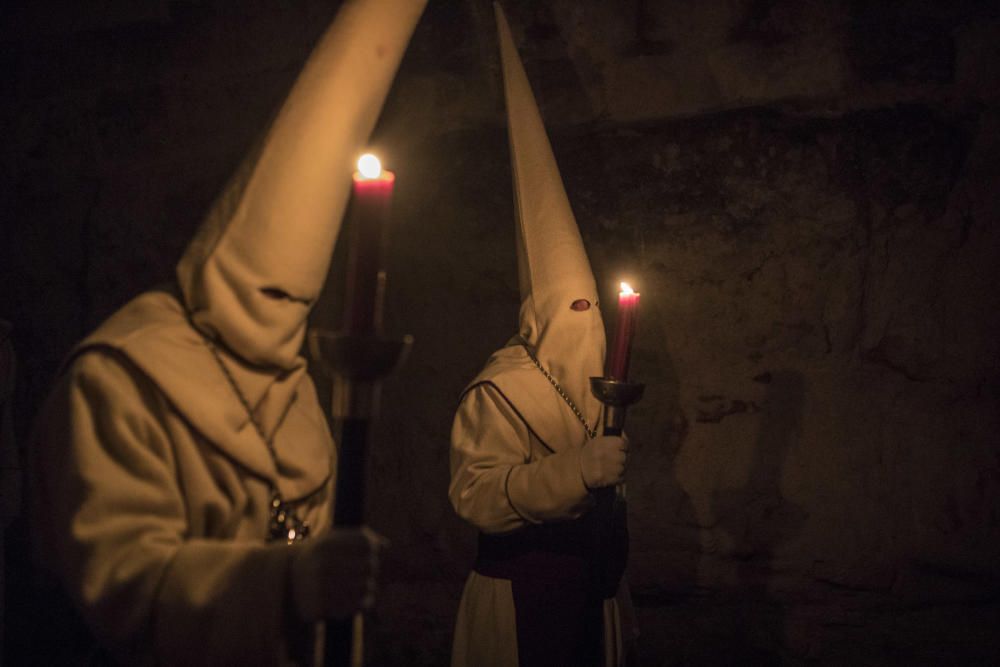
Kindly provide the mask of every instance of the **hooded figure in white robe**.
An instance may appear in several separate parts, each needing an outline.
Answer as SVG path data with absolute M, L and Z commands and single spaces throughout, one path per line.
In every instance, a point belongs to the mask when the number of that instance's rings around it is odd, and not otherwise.
M 624 636 L 632 633 L 627 591 L 620 585 L 626 536 L 618 529 L 619 544 L 596 541 L 598 515 L 585 472 L 597 446 L 625 449 L 624 440 L 595 436 L 603 409 L 589 389 L 589 377 L 603 375 L 605 337 L 596 284 L 532 93 L 501 8 L 495 4 L 504 77 L 515 200 L 521 306 L 519 333 L 497 352 L 464 391 L 452 430 L 450 499 L 457 513 L 480 530 L 477 560 L 467 582 L 458 613 L 452 655 L 452 667 L 506 667 L 544 665 L 583 667 L 624 664 Z
M 348 616 L 370 592 L 371 558 L 377 550 L 369 533 L 330 530 L 336 450 L 300 351 L 309 313 L 322 287 L 349 196 L 352 168 L 376 121 L 425 0 L 347 0 L 315 48 L 265 138 L 216 203 L 176 268 L 177 285 L 141 294 L 110 317 L 72 351 L 37 422 L 31 450 L 32 523 L 43 569 L 55 576 L 106 656 L 128 665 L 279 665 L 308 663 L 316 657 L 311 624 L 331 613 Z M 289 508 L 286 517 L 270 511 L 275 499 Z M 275 520 L 288 539 L 272 540 Z M 309 529 L 309 540 L 294 541 Z

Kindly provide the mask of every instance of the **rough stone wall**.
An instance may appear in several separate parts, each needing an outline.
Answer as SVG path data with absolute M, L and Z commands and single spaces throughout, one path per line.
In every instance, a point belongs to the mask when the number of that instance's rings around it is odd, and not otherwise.
M 649 664 L 789 663 L 908 664 L 1000 660 L 995 630 L 1000 622 L 1000 227 L 1000 109 L 1000 15 L 986 3 L 853 2 L 520 0 L 505 3 L 607 305 L 619 275 L 633 276 L 644 294 L 633 368 L 648 390 L 628 419 L 634 454 L 628 476 L 632 546 L 630 576 Z M 75 341 L 136 292 L 165 278 L 210 201 L 275 109 L 334 8 L 319 2 L 162 1 L 35 4 L 8 12 L 4 25 L 0 265 L 0 316 L 14 321 L 20 368 L 17 423 L 22 434 L 61 357 Z M 418 337 L 411 360 L 385 390 L 386 416 L 376 429 L 371 471 L 371 522 L 394 543 L 374 628 L 372 664 L 443 665 L 475 538 L 447 506 L 447 438 L 457 395 L 486 358 L 516 329 L 517 291 L 509 172 L 491 6 L 483 0 L 430 3 L 374 139 L 399 175 L 390 254 L 389 327 Z M 343 267 L 340 247 L 316 325 L 336 324 Z

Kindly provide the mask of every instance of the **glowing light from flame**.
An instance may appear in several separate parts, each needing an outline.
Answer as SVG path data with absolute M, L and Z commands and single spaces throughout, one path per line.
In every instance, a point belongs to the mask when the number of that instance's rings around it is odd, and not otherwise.
M 629 284 L 625 282 L 620 282 L 620 294 L 625 295 L 630 295 L 635 294 L 634 290 Z
M 360 157 L 357 163 L 357 167 L 360 174 L 367 179 L 374 179 L 379 177 L 382 171 L 380 162 L 377 157 L 370 153 L 366 153 Z

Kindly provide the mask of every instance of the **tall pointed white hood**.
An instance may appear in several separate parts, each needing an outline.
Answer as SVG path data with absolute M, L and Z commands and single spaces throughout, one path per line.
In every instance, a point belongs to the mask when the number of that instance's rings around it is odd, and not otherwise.
M 401 59 L 427 0 L 347 0 L 314 50 L 254 158 L 248 161 L 216 204 L 176 267 L 184 302 L 196 326 L 253 365 L 286 369 L 297 366 L 308 313 L 322 288 L 349 195 L 353 165 L 376 122 Z
M 605 346 L 604 328 L 599 309 L 596 285 L 575 219 L 572 212 L 544 126 L 502 8 L 495 2 L 505 91 L 515 203 L 521 307 L 520 312 L 520 337 L 530 352 L 566 391 L 593 427 L 600 412 L 600 405 L 589 391 L 589 377 L 602 375 Z M 573 303 L 586 300 L 590 307 L 585 310 L 574 310 Z

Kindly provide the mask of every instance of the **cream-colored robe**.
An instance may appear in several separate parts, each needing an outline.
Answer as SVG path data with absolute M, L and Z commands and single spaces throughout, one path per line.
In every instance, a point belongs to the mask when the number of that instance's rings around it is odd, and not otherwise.
M 276 429 L 277 468 L 201 336 L 190 326 L 176 297 L 166 292 L 146 292 L 124 307 L 79 346 L 38 419 L 32 450 L 33 524 L 37 528 L 43 564 L 57 576 L 81 611 L 94 634 L 125 665 L 291 665 L 293 657 L 312 653 L 295 634 L 304 629 L 289 608 L 287 580 L 292 546 L 265 543 L 269 519 L 269 482 L 277 485 L 286 500 L 303 499 L 298 513 L 320 534 L 329 523 L 335 450 L 312 383 L 302 367 L 278 377 L 241 364 L 225 352 L 226 362 L 268 431 Z
M 464 395 L 454 420 L 451 438 L 451 480 L 449 495 L 457 514 L 486 534 L 511 531 L 531 523 L 577 518 L 593 507 L 594 501 L 583 482 L 579 455 L 587 436 L 580 422 L 531 362 L 521 345 L 514 345 L 497 352 Z M 517 667 L 518 660 L 514 601 L 509 580 L 488 577 L 473 571 L 467 580 L 457 616 L 451 667 Z M 610 667 L 624 664 L 623 637 L 630 637 L 634 627 L 627 589 L 623 582 L 617 597 L 604 601 L 604 634 L 605 664 Z

